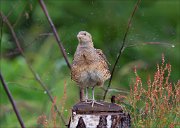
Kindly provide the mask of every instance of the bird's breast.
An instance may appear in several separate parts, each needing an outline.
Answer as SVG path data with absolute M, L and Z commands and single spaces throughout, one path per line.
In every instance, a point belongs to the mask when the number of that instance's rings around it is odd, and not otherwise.
M 94 86 L 101 86 L 103 82 L 107 79 L 108 79 L 108 75 L 106 78 L 106 76 L 108 69 L 102 64 L 104 64 L 102 60 L 97 53 L 94 48 L 84 48 L 78 47 L 78 48 L 75 54 L 72 66 L 72 72 L 71 70 L 72 78 L 73 80 L 77 82 L 79 86 L 89 87 L 89 86 L 93 87 Z
M 83 70 L 85 71 L 81 72 L 80 77 L 81 75 L 80 80 L 80 84 L 81 82 L 83 86 L 86 86 L 91 87 L 95 86 L 103 80 L 101 79 L 102 77 L 100 73 L 98 71 L 94 70 Z

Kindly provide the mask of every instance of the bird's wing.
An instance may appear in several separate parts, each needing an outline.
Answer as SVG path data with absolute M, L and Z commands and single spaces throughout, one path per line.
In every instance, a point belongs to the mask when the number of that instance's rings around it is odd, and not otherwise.
M 99 55 L 101 59 L 107 63 L 109 66 L 110 64 L 107 59 L 105 55 L 103 53 L 101 49 L 95 49 L 97 54 Z

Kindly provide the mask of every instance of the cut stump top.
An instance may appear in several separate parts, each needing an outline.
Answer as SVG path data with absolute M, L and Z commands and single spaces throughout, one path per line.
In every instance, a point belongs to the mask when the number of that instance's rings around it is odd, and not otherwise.
M 77 104 L 73 106 L 72 111 L 75 112 L 77 113 L 75 114 L 90 114 L 101 113 L 105 113 L 103 112 L 108 113 L 118 113 L 123 112 L 122 107 L 118 105 L 113 103 L 103 102 L 98 102 L 104 105 L 100 105 L 95 103 L 93 107 L 92 108 L 91 103 L 80 102 L 78 103 Z

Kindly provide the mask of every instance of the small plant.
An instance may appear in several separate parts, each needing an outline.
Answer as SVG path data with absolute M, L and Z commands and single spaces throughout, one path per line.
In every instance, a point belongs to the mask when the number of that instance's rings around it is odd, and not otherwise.
M 37 121 L 38 127 L 42 128 L 46 128 L 50 127 L 54 128 L 58 127 L 56 125 L 57 116 L 57 112 L 55 110 L 56 101 L 56 97 L 54 97 L 53 102 L 51 108 L 51 112 L 50 117 L 48 120 L 47 117 L 45 114 L 42 114 L 42 115 L 38 117 Z
M 39 116 L 37 120 L 38 127 L 40 127 L 47 128 L 48 126 L 48 121 L 46 115 L 42 114 L 44 115 Z
M 60 118 L 56 115 L 59 113 L 55 110 L 55 108 L 57 104 L 57 97 L 54 97 L 53 102 L 51 108 L 51 112 L 48 119 L 47 120 L 47 116 L 43 114 L 42 115 L 38 117 L 37 121 L 38 127 L 45 128 L 58 128 L 60 127 L 60 120 L 57 119 Z M 66 87 L 67 85 L 65 80 L 64 83 L 64 90 L 62 99 L 60 101 L 60 106 L 57 107 L 60 108 L 61 113 L 63 113 L 66 100 L 67 100 L 67 92 L 66 94 L 67 89 Z M 57 121 L 58 123 L 59 125 L 57 125 Z
M 136 78 L 134 82 L 133 81 L 133 86 L 131 87 L 129 97 L 127 97 L 129 104 L 129 108 L 130 114 L 132 118 L 132 126 L 136 127 L 149 128 L 154 128 L 156 127 L 161 128 L 168 127 L 172 128 L 180 126 L 179 122 L 180 106 L 179 108 L 180 98 L 180 80 L 178 80 L 178 82 L 174 84 L 170 82 L 171 66 L 170 64 L 165 64 L 164 55 L 162 55 L 162 63 L 161 65 L 157 64 L 157 71 L 155 72 L 153 80 L 152 81 L 150 77 L 149 76 L 146 84 L 142 83 L 141 77 L 138 74 L 135 67 L 134 73 L 135 71 Z

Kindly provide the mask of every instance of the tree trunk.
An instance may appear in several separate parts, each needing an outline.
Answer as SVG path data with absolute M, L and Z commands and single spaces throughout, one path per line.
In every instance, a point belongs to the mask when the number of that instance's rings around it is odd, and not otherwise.
M 95 103 L 93 107 L 92 107 L 90 103 L 80 102 L 73 106 L 72 110 L 72 114 L 70 122 L 68 127 L 71 128 L 129 128 L 130 126 L 130 116 L 128 113 L 124 113 L 122 109 L 119 105 L 113 103 L 101 102 L 100 103 L 104 105 L 100 105 Z

